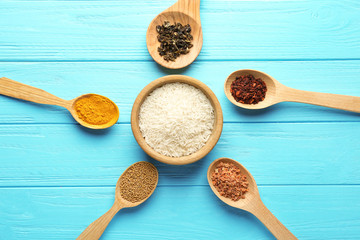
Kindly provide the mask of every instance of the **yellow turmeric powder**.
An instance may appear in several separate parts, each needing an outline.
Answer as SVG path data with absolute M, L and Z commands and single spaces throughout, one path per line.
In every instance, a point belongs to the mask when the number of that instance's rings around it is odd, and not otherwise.
M 99 95 L 92 94 L 86 95 L 75 102 L 75 109 L 79 118 L 85 122 L 90 124 L 97 125 L 102 125 L 107 123 L 116 117 L 117 112 L 117 108 L 111 100 L 105 97 Z

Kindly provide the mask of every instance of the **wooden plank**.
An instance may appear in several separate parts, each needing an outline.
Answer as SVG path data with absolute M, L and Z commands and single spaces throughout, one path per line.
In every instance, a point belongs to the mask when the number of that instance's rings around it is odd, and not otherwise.
M 328 0 L 314 1 L 300 0 L 296 1 L 290 0 L 282 1 L 274 0 L 268 1 L 258 0 L 254 1 L 214 0 L 207 0 L 201 2 L 201 17 L 204 35 L 204 45 L 198 60 L 239 59 L 360 59 L 359 37 L 360 4 L 357 0 L 336 1 Z M 1 1 L 0 6 L 2 10 L 0 25 L 1 34 L 0 43 L 0 60 L 23 61 L 70 60 L 151 60 L 145 46 L 145 34 L 149 23 L 156 15 L 174 3 L 174 0 L 143 0 L 139 1 L 123 0 L 121 1 Z
M 267 109 L 255 111 L 243 110 L 236 107 L 228 101 L 224 94 L 223 85 L 226 78 L 233 71 L 244 68 L 258 69 L 268 73 L 276 78 L 281 82 L 291 87 L 305 90 L 334 93 L 359 96 L 360 82 L 360 61 L 316 61 L 280 62 L 237 61 L 233 62 L 196 62 L 190 67 L 182 71 L 171 71 L 156 67 L 156 63 L 138 62 L 103 62 L 35 63 L 0 63 L 0 77 L 4 76 L 45 90 L 65 99 L 71 99 L 82 94 L 93 92 L 108 96 L 116 102 L 120 110 L 120 123 L 129 123 L 132 105 L 137 95 L 148 83 L 157 78 L 165 75 L 179 73 L 194 77 L 204 82 L 215 92 L 222 106 L 225 122 L 262 122 L 347 121 L 360 121 L 359 114 L 304 104 L 290 103 L 282 103 Z M 66 123 L 71 124 L 75 122 L 64 108 L 34 104 L 0 96 L 0 123 Z
M 114 218 L 103 235 L 103 239 L 201 239 L 233 239 L 241 235 L 241 239 L 275 239 L 255 217 L 243 211 L 226 206 L 216 198 L 208 186 L 188 187 L 172 187 L 164 186 L 158 188 L 147 202 L 137 208 L 121 210 Z M 74 239 L 94 220 L 110 208 L 114 198 L 114 187 L 95 187 L 90 188 L 0 188 L 0 239 Z M 359 186 L 262 186 L 260 190 L 264 202 L 273 213 L 300 239 L 329 239 L 333 240 L 360 239 L 360 206 L 357 201 L 360 191 Z
M 200 161 L 193 164 L 182 166 L 171 166 L 152 160 L 143 152 L 134 139 L 129 124 L 120 124 L 108 130 L 100 131 L 89 130 L 76 125 L 44 125 L 40 124 L 14 125 L 0 125 L 0 149 L 1 155 L 0 176 L 0 186 L 103 186 L 114 185 L 121 174 L 128 166 L 137 161 L 146 160 L 153 162 L 158 167 L 160 174 L 159 185 L 206 185 L 206 174 L 207 168 L 213 160 L 222 157 L 229 157 L 237 160 L 249 169 L 259 184 L 360 184 L 360 160 L 359 123 L 271 123 L 265 124 L 261 123 L 235 124 L 229 123 L 224 125 L 223 133 L 218 143 L 210 154 Z

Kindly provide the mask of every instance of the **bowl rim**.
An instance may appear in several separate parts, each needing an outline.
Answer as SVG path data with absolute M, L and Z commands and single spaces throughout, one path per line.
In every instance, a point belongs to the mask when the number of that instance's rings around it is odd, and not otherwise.
M 220 103 L 215 95 L 209 87 L 202 82 L 194 78 L 183 75 L 170 75 L 161 77 L 151 82 L 142 89 L 135 100 L 133 106 L 131 113 L 131 126 L 133 134 L 140 147 L 151 157 L 158 161 L 168 164 L 175 165 L 183 165 L 195 162 L 201 159 L 209 153 L 216 145 L 221 135 L 223 126 L 223 115 Z M 141 105 L 150 93 L 157 88 L 169 83 L 173 83 L 175 82 L 186 83 L 199 89 L 208 97 L 214 109 L 215 119 L 213 131 L 205 145 L 195 153 L 181 157 L 171 157 L 163 155 L 157 152 L 148 145 L 141 133 L 139 125 L 139 113 Z

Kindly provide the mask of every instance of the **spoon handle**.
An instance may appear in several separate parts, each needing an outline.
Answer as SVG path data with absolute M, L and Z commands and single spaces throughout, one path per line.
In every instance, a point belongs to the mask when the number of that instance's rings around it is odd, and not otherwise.
M 279 221 L 262 202 L 261 200 L 255 205 L 257 206 L 250 211 L 268 228 L 268 230 L 279 240 L 297 240 L 297 238 Z
M 185 13 L 192 17 L 193 19 L 199 23 L 200 23 L 200 0 L 178 0 L 175 4 L 168 9 L 168 11 L 181 12 Z
M 335 94 L 325 93 L 314 92 L 299 90 L 291 88 L 286 88 L 284 95 L 284 100 L 287 101 L 306 103 L 316 105 L 333 108 L 360 113 L 360 97 L 351 96 Z
M 115 202 L 113 206 L 103 215 L 89 225 L 79 236 L 76 240 L 98 240 L 101 236 L 114 216 L 121 208 L 118 203 Z
M 67 101 L 53 95 L 41 89 L 30 86 L 10 79 L 3 77 L 0 80 L 0 94 L 15 98 L 38 103 L 43 104 L 47 104 L 56 105 L 60 106 L 67 107 Z

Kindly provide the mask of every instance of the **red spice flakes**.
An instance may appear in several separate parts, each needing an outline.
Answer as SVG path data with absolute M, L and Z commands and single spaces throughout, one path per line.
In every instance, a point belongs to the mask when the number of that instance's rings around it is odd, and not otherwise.
M 219 162 L 216 167 L 211 177 L 212 183 L 220 194 L 220 195 L 225 197 L 230 198 L 234 201 L 245 198 L 245 193 L 249 191 L 248 186 L 249 184 L 245 175 L 243 175 L 238 167 L 232 163 Z
M 230 89 L 230 91 L 232 95 L 236 101 L 245 104 L 256 104 L 259 102 L 264 100 L 265 98 L 266 93 L 267 89 L 265 82 L 261 79 L 260 78 L 254 79 L 256 78 L 252 75 L 245 75 L 237 77 L 236 78 L 232 83 Z

